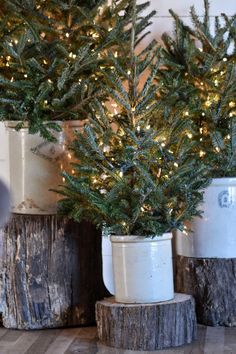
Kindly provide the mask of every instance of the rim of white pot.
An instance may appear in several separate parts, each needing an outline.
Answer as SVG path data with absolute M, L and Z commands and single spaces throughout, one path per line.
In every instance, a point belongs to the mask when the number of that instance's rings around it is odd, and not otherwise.
M 115 235 L 110 236 L 110 240 L 113 242 L 119 243 L 128 242 L 126 243 L 132 242 L 130 243 L 141 242 L 151 242 L 160 241 L 164 241 L 172 239 L 172 233 L 164 233 L 163 235 L 159 236 L 150 237 L 134 235 L 127 235 L 123 236 Z
M 219 186 L 227 184 L 232 184 L 236 185 L 236 177 L 222 177 L 220 178 L 213 178 L 211 183 L 210 186 L 216 186 L 220 185 Z
M 13 121 L 5 121 L 4 123 L 6 127 L 6 128 L 10 129 L 14 129 L 17 125 L 18 124 L 23 122 L 21 120 L 17 121 L 11 120 Z M 30 122 L 26 121 L 22 123 L 24 124 L 23 125 L 21 129 L 19 130 L 27 130 L 29 127 L 29 123 Z M 48 120 L 50 121 L 45 121 L 45 123 L 49 123 L 50 122 L 55 123 L 59 125 L 61 125 L 64 123 L 61 121 L 55 121 L 51 120 L 53 121 Z
M 80 120 L 76 119 L 78 120 L 67 120 L 63 122 L 63 126 L 65 127 L 72 128 L 83 128 L 85 123 L 86 123 L 86 120 Z

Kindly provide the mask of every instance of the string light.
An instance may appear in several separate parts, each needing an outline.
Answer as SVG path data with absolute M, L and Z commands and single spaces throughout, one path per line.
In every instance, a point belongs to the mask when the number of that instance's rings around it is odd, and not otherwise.
M 216 147 L 215 150 L 218 154 L 220 152 L 220 148 L 218 147 Z
M 187 133 L 187 137 L 190 139 L 192 139 L 193 136 L 192 133 Z
M 235 102 L 231 101 L 230 103 L 229 101 L 229 107 L 231 108 L 235 107 L 236 103 L 235 105 Z
M 185 116 L 189 116 L 189 112 L 187 110 L 184 114 Z
M 69 34 L 68 32 L 64 35 L 68 38 L 69 38 Z
M 200 149 L 199 155 L 200 157 L 204 157 L 206 153 L 207 152 L 205 152 L 201 150 Z
M 224 62 L 227 62 L 228 59 L 225 57 L 223 59 Z
M 123 175 L 123 172 L 121 171 L 120 170 L 119 175 L 122 179 Z

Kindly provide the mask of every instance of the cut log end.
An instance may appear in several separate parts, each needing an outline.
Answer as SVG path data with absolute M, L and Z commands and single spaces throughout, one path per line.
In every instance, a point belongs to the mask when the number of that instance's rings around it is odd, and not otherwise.
M 96 307 L 96 316 L 99 340 L 104 344 L 116 348 L 134 350 L 155 350 L 181 346 L 182 345 L 191 343 L 196 337 L 196 325 L 195 304 L 194 300 L 191 296 L 183 294 L 175 294 L 174 299 L 166 302 L 147 304 L 126 304 L 116 303 L 113 297 L 97 302 Z

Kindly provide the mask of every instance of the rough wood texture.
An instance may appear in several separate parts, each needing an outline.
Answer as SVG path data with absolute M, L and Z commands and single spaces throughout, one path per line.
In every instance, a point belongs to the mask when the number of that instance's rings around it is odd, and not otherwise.
M 174 300 L 159 303 L 147 304 L 123 304 L 115 302 L 114 297 L 106 299 L 102 301 L 98 301 L 96 305 L 96 316 L 98 331 L 98 336 L 101 342 L 109 346 L 117 348 L 136 350 L 154 350 L 180 346 L 184 344 L 191 343 L 196 337 L 196 321 L 194 300 L 191 296 L 183 294 L 175 294 Z
M 176 282 L 175 287 L 177 292 L 187 293 L 194 296 L 196 304 L 197 319 L 199 323 L 211 326 L 236 326 L 236 259 L 220 259 L 212 258 L 206 259 L 177 256 L 177 261 Z
M 22 215 L 14 214 L 5 229 L 3 237 L 3 272 L 2 276 L 3 286 L 3 304 L 2 309 L 3 325 L 8 328 L 29 329 L 35 329 L 77 325 L 88 325 L 95 322 L 95 302 L 107 293 L 102 281 L 101 240 L 100 235 L 94 227 L 87 223 L 78 224 L 62 217 L 52 216 Z

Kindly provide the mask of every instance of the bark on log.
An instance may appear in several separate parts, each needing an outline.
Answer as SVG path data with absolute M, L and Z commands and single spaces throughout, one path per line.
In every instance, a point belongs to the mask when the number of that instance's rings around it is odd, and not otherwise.
M 91 225 L 87 223 L 78 224 L 65 218 L 54 215 L 24 215 L 14 214 L 4 231 L 3 240 L 3 272 L 2 276 L 3 286 L 3 300 L 2 313 L 3 325 L 8 328 L 27 329 L 34 329 L 82 325 L 92 325 L 95 321 L 95 302 L 108 294 L 103 284 L 102 277 L 101 240 L 99 232 Z
M 96 305 L 96 316 L 98 331 L 98 336 L 101 342 L 106 345 L 117 348 L 136 350 L 154 350 L 180 346 L 192 342 L 196 337 L 196 324 L 195 305 L 194 300 L 191 296 L 183 294 L 175 294 L 174 300 L 159 303 L 145 304 L 123 304 L 115 302 L 114 297 L 106 299 L 102 301 L 98 301 Z
M 224 259 L 210 258 L 206 259 L 198 258 L 192 258 L 181 256 L 177 256 L 177 268 L 175 284 L 175 288 L 177 292 L 186 293 L 190 294 L 195 298 L 196 304 L 197 319 L 199 323 L 211 326 L 236 326 L 236 259 Z

